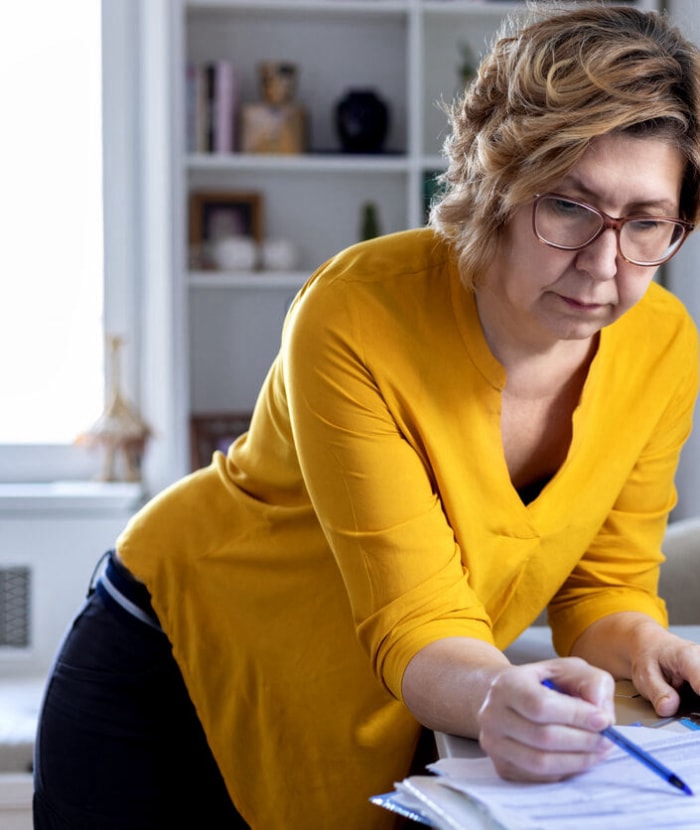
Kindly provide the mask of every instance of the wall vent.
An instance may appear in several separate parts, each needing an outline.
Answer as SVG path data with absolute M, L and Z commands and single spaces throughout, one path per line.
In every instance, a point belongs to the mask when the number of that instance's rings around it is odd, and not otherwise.
M 30 617 L 31 573 L 30 568 L 25 566 L 0 567 L 0 647 L 7 647 L 25 649 L 31 645 L 30 638 Z

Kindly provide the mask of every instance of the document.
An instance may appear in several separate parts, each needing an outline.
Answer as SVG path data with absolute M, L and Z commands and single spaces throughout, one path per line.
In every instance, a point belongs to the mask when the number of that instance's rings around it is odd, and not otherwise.
M 501 828 L 509 830 L 589 830 L 594 827 L 598 830 L 700 830 L 700 730 L 655 729 L 639 726 L 618 727 L 622 734 L 651 753 L 684 780 L 696 795 L 690 796 L 671 786 L 621 749 L 616 749 L 610 757 L 587 772 L 561 782 L 544 784 L 506 781 L 499 777 L 490 759 L 445 758 L 429 766 L 432 776 L 412 776 L 397 784 L 393 797 L 400 803 L 404 793 L 412 806 L 435 827 L 451 830 L 472 830 L 476 828 Z

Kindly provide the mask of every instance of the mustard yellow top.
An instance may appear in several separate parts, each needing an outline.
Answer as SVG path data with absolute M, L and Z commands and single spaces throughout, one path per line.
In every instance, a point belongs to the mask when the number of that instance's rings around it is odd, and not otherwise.
M 565 463 L 536 499 L 525 506 L 511 485 L 500 440 L 500 396 L 506 377 L 484 341 L 472 294 L 462 287 L 449 249 L 430 231 L 421 229 L 374 240 L 344 251 L 317 271 L 295 300 L 285 324 L 281 349 L 261 392 L 249 432 L 209 466 L 163 492 L 141 511 L 117 542 L 126 566 L 146 583 L 234 801 L 254 829 L 391 828 L 393 815 L 367 802 L 408 773 L 419 728 L 400 700 L 402 674 L 413 655 L 432 640 L 453 636 L 474 637 L 506 648 L 548 603 L 557 649 L 563 655 L 591 621 L 618 610 L 642 611 L 665 624 L 665 608 L 656 595 L 662 534 L 675 497 L 673 479 L 681 446 L 689 432 L 699 370 L 695 327 L 677 299 L 653 283 L 642 302 L 603 332 L 573 422 L 573 438 Z

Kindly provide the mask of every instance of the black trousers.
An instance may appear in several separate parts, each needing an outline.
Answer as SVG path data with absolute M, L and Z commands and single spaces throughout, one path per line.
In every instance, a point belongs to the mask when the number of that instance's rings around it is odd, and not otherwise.
M 167 637 L 157 628 L 132 616 L 102 591 L 93 589 L 63 642 L 47 683 L 36 739 L 34 782 L 34 826 L 36 830 L 160 830 L 206 827 L 210 830 L 236 830 L 248 827 L 233 806 L 176 663 Z M 142 606 L 143 586 L 138 586 L 136 597 Z

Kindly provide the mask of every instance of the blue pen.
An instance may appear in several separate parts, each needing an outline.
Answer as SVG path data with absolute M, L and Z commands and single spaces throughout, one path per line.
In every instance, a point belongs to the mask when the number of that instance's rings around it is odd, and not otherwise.
M 646 751 L 625 737 L 613 727 L 607 727 L 601 731 L 601 734 L 620 747 L 637 760 L 670 784 L 688 795 L 692 796 L 693 792 L 679 777 Z M 550 679 L 544 679 L 541 684 L 557 692 L 562 692 Z

